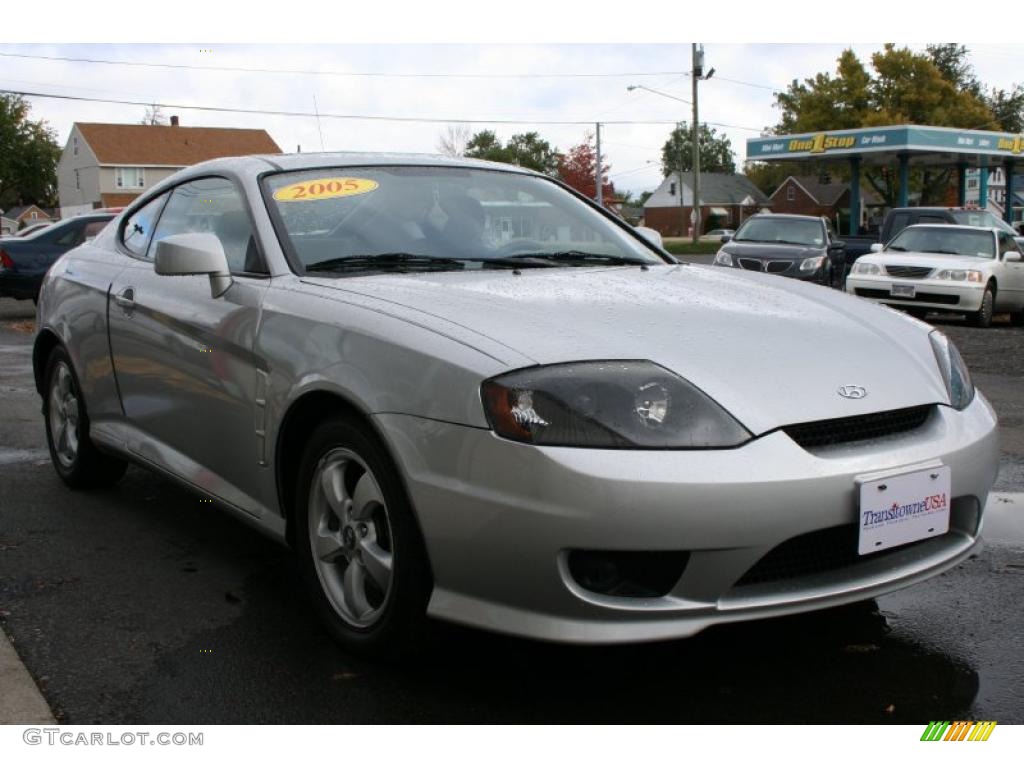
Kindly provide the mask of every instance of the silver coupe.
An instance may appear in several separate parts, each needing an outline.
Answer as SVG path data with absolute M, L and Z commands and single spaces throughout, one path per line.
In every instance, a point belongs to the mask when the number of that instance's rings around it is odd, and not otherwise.
M 211 161 L 183 170 L 148 190 L 94 240 L 63 255 L 47 273 L 39 301 L 33 365 L 55 472 L 73 489 L 114 483 L 130 461 L 178 481 L 294 549 L 313 603 L 335 637 L 354 650 L 393 652 L 416 639 L 430 617 L 553 642 L 606 643 L 682 637 L 716 624 L 811 610 L 869 598 L 942 573 L 979 547 L 984 507 L 997 470 L 997 419 L 949 339 L 923 323 L 850 295 L 769 275 L 688 265 L 663 252 L 655 232 L 637 230 L 550 177 L 502 164 L 424 156 L 348 153 L 258 156 Z

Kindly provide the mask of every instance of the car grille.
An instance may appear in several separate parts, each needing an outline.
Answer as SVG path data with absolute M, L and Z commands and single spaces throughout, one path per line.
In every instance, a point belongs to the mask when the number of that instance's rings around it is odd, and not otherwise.
M 960 296 L 942 294 L 917 292 L 914 297 L 895 297 L 891 295 L 889 291 L 878 289 L 856 288 L 855 292 L 857 296 L 887 301 L 910 302 L 918 302 L 934 304 L 954 305 L 958 304 L 960 300 Z
M 738 260 L 741 267 L 748 270 L 755 271 L 762 271 L 763 267 L 762 262 L 756 259 L 740 258 Z
M 766 271 L 770 273 L 779 273 L 784 272 L 789 269 L 792 264 L 792 261 L 769 261 L 767 264 Z
M 804 448 L 820 447 L 883 437 L 913 430 L 922 426 L 928 419 L 934 409 L 933 404 L 843 418 L 792 425 L 783 427 L 783 431 L 792 439 Z
M 892 265 L 886 265 L 885 269 L 888 275 L 899 278 L 916 279 L 922 279 L 930 275 L 933 269 L 928 267 L 900 266 Z
M 768 552 L 736 583 L 736 587 L 786 580 L 826 573 L 910 549 L 933 540 L 957 536 L 951 531 L 940 536 L 893 547 L 877 552 L 859 555 L 857 551 L 859 531 L 857 524 L 849 524 L 806 533 L 788 540 Z

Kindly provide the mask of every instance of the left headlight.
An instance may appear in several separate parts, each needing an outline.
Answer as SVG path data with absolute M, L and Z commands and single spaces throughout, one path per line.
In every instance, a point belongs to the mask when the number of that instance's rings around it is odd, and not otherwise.
M 716 402 L 681 377 L 649 361 L 601 361 L 551 365 L 515 371 L 483 382 L 482 399 L 490 426 L 502 437 L 535 445 L 604 448 L 660 449 L 719 448 L 735 447 L 751 439 L 751 434 Z
M 822 255 L 817 257 L 810 257 L 806 258 L 800 263 L 799 268 L 800 271 L 815 271 L 821 268 L 825 258 Z
M 962 410 L 970 404 L 975 394 L 975 389 L 967 367 L 956 347 L 945 335 L 938 331 L 933 331 L 929 336 L 936 359 L 950 397 L 950 403 L 956 410 Z
M 734 264 L 732 256 L 724 250 L 719 250 L 716 255 L 713 261 L 713 265 L 727 266 L 732 267 Z

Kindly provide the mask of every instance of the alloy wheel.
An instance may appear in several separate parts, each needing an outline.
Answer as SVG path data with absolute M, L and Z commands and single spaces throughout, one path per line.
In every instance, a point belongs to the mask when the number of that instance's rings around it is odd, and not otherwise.
M 78 455 L 79 441 L 79 402 L 71 372 L 67 364 L 62 361 L 57 364 L 51 379 L 48 412 L 50 431 L 55 453 L 62 466 L 69 468 L 73 466 Z
M 337 448 L 324 454 L 314 472 L 309 498 L 308 530 L 315 569 L 324 592 L 337 614 L 347 623 L 357 628 L 366 629 L 374 625 L 383 614 L 391 597 L 394 574 L 393 538 L 387 505 L 377 480 L 365 461 L 352 450 Z

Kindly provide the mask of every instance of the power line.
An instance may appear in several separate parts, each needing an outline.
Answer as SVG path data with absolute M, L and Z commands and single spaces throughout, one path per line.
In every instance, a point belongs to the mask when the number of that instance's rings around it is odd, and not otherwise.
M 4 93 L 34 98 L 47 98 L 76 101 L 150 107 L 154 105 L 170 109 L 174 109 L 294 117 L 318 117 L 315 112 L 255 109 L 162 103 L 151 100 L 146 101 L 124 100 L 24 91 L 8 89 L 0 89 L 0 93 Z M 514 125 L 594 125 L 594 120 L 490 119 L 480 119 L 369 115 L 325 113 L 319 113 L 319 118 L 417 123 L 507 124 Z M 675 125 L 677 121 L 669 120 L 601 120 L 602 125 Z
M 1 57 L 111 65 L 172 69 L 298 75 L 316 75 L 348 77 L 403 78 L 533 79 L 608 78 L 675 76 L 683 73 L 672 71 L 605 73 L 584 72 L 562 73 L 502 73 L 404 72 L 320 70 L 283 69 L 206 65 L 194 65 L 174 63 L 149 62 L 24 54 L 0 52 Z
M 786 91 L 782 88 L 739 80 L 720 76 L 716 76 L 715 80 L 733 83 L 750 87 L 778 92 Z

